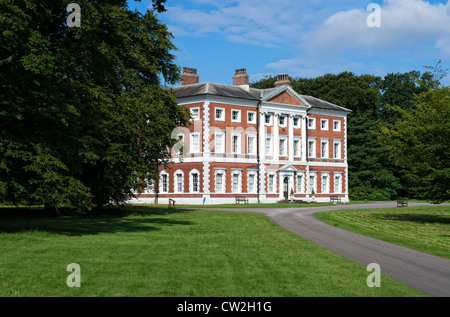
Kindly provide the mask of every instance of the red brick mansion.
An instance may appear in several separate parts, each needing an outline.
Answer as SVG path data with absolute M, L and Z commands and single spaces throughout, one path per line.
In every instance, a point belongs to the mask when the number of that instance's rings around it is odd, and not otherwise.
M 295 200 L 329 202 L 331 196 L 338 196 L 342 202 L 348 202 L 347 127 L 347 115 L 351 110 L 316 98 L 299 94 L 292 89 L 287 75 L 278 75 L 275 87 L 268 89 L 254 89 L 249 87 L 249 76 L 244 69 L 238 69 L 233 77 L 233 85 L 210 83 L 200 83 L 196 69 L 184 68 L 182 86 L 172 88 L 180 106 L 189 107 L 192 117 L 192 125 L 173 132 L 173 137 L 179 140 L 172 150 L 172 164 L 167 168 L 161 167 L 159 181 L 147 188 L 139 197 L 140 202 L 153 203 L 157 194 L 158 203 L 167 203 L 170 197 L 178 204 L 202 204 L 235 203 L 237 197 L 246 197 L 250 203 L 277 202 L 281 200 Z

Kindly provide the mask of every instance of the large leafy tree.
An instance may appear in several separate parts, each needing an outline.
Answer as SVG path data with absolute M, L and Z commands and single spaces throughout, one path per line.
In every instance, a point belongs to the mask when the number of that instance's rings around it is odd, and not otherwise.
M 435 203 L 439 203 L 450 199 L 450 168 L 449 164 L 450 154 L 450 87 L 441 87 L 438 78 L 428 82 L 427 88 L 421 80 L 421 85 L 425 91 L 415 97 L 411 109 L 404 109 L 398 106 L 391 106 L 391 111 L 396 114 L 396 121 L 384 123 L 381 127 L 381 131 L 378 135 L 380 140 L 389 151 L 391 160 L 399 167 L 405 171 L 405 178 L 414 197 L 426 199 Z M 433 78 L 438 77 L 439 72 L 434 74 Z
M 173 84 L 179 80 L 179 71 L 173 61 L 171 35 L 158 19 L 154 10 L 143 14 L 131 11 L 124 0 L 96 1 L 77 1 L 81 8 L 81 27 L 68 27 L 66 7 L 70 1 L 55 0 L 51 1 L 22 0 L 0 2 L 0 201 L 12 203 L 39 203 L 58 209 L 86 210 L 109 203 L 120 203 L 136 193 L 142 184 L 138 180 L 156 178 L 156 168 L 167 156 L 167 148 L 172 145 L 171 132 L 176 126 L 187 124 L 187 112 L 176 105 L 176 100 L 170 90 L 164 87 L 165 83 Z M 164 0 L 154 0 L 154 9 L 160 12 L 164 10 Z

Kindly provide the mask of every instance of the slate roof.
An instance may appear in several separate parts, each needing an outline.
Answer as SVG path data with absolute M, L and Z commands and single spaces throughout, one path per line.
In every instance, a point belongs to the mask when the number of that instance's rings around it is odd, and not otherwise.
M 181 86 L 173 88 L 173 91 L 176 98 L 205 95 L 211 95 L 257 101 L 262 101 L 271 95 L 275 96 L 288 89 L 287 86 L 283 86 L 275 88 L 265 89 L 260 89 L 250 88 L 249 91 L 245 90 L 238 86 L 210 83 L 203 83 Z M 345 108 L 323 100 L 310 96 L 297 94 L 296 92 L 289 88 L 290 93 L 296 95 L 298 99 L 300 99 L 306 102 L 308 107 L 320 109 L 350 112 L 352 111 Z

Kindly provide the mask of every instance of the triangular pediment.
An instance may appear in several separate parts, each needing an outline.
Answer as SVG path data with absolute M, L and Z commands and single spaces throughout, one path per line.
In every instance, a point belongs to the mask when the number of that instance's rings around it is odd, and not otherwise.
M 296 92 L 289 86 L 284 86 L 276 88 L 262 98 L 263 101 L 268 102 L 280 104 L 294 105 L 299 106 L 310 108 L 311 107 L 307 101 L 305 100 Z
M 290 164 L 287 164 L 285 165 L 280 168 L 279 167 L 279 171 L 288 172 L 295 172 L 298 170 Z

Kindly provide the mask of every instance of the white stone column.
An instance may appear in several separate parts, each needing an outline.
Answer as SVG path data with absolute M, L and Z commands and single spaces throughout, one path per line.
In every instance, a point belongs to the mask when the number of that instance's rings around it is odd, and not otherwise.
M 210 153 L 209 143 L 210 137 L 210 127 L 209 120 L 210 122 L 209 113 L 209 102 L 205 102 L 203 108 L 203 166 L 203 190 L 204 196 L 208 202 L 210 195 L 210 163 L 209 165 Z
M 280 114 L 278 113 L 274 113 L 273 118 L 273 159 L 274 161 L 278 161 L 279 159 L 279 118 Z
M 260 112 L 259 136 L 259 151 L 260 161 L 263 162 L 265 161 L 265 141 L 266 137 L 265 118 L 265 114 L 267 113 L 261 112 Z
M 294 145 L 293 147 L 294 139 L 294 117 L 293 115 L 289 115 L 288 138 L 288 158 L 290 162 L 293 162 L 294 158 L 293 152 L 294 150 Z
M 307 152 L 307 136 L 306 138 L 307 132 L 307 117 L 306 115 L 302 117 L 301 124 L 301 160 L 302 162 L 306 162 Z

